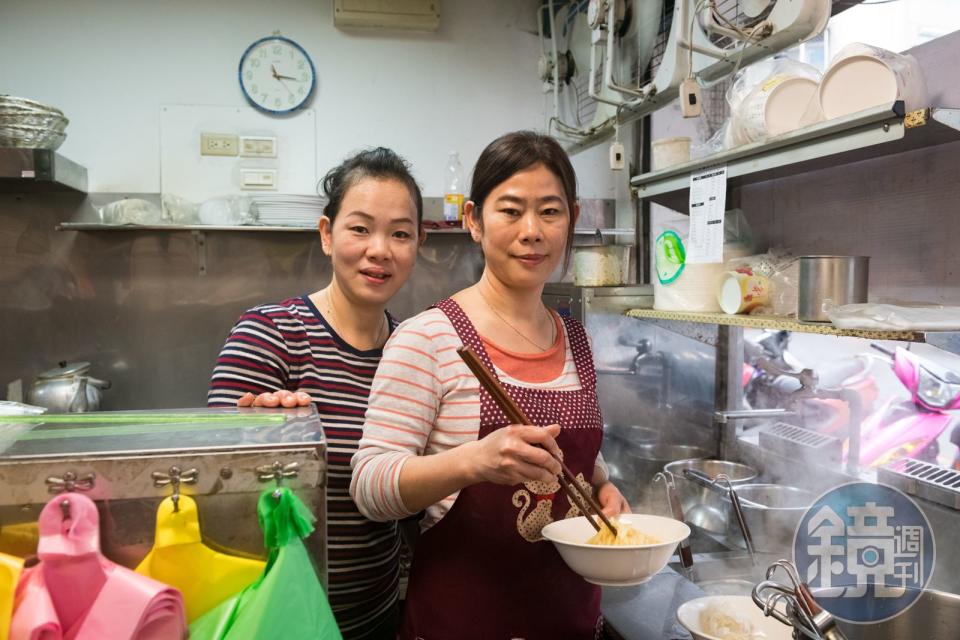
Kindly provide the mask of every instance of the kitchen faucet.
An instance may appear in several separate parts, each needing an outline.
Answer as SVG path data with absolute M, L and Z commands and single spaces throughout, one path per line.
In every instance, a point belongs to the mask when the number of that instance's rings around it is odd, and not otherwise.
M 659 366 L 661 371 L 660 384 L 658 395 L 658 407 L 669 407 L 670 397 L 672 392 L 671 385 L 671 369 L 669 356 L 662 351 L 653 351 L 651 341 L 647 339 L 642 339 L 635 343 L 629 343 L 622 341 L 618 341 L 619 345 L 633 346 L 637 352 L 628 368 L 604 368 L 600 367 L 596 369 L 597 374 L 608 375 L 637 376 L 648 366 Z
M 742 409 L 718 411 L 714 411 L 714 422 L 720 427 L 718 435 L 719 441 L 719 453 L 720 459 L 727 460 L 736 446 L 736 425 L 738 421 L 749 419 L 763 419 L 781 417 L 796 416 L 795 412 L 780 408 L 772 409 Z

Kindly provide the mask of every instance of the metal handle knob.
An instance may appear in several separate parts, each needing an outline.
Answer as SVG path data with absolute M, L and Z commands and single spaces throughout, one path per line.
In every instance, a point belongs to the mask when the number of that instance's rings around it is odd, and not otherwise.
M 297 462 L 292 462 L 285 464 L 277 461 L 269 465 L 262 465 L 255 468 L 259 482 L 268 482 L 275 479 L 279 485 L 283 478 L 297 477 L 299 474 L 300 464 Z
M 94 488 L 96 476 L 94 473 L 89 473 L 79 477 L 75 472 L 67 471 L 61 477 L 51 476 L 45 479 L 45 482 L 48 486 L 48 491 L 55 494 L 57 493 L 79 491 L 89 491 Z

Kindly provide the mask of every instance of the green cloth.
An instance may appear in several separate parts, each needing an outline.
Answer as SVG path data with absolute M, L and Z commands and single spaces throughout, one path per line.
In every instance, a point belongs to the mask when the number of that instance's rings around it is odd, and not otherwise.
M 258 515 L 269 557 L 265 570 L 257 581 L 199 618 L 190 625 L 190 640 L 296 640 L 300 639 L 343 640 L 333 614 L 302 539 L 313 531 L 315 518 L 306 506 L 287 487 L 263 492 L 258 503 Z

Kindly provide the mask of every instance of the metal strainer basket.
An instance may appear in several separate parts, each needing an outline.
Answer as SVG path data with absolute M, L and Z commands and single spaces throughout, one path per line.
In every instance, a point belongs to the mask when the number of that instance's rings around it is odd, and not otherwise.
M 55 149 L 59 148 L 66 138 L 65 129 L 69 121 L 59 109 L 29 99 L 7 95 L 0 95 L 0 147 Z

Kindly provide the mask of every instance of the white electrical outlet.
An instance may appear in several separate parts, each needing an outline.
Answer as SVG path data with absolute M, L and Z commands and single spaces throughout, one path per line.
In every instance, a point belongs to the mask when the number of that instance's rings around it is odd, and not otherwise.
M 265 136 L 240 136 L 240 151 L 239 155 L 243 157 L 254 157 L 273 158 L 277 157 L 277 141 L 275 137 Z
M 277 170 L 268 168 L 247 168 L 245 169 L 240 169 L 240 181 L 242 190 L 276 190 Z
M 200 154 L 208 156 L 238 156 L 238 136 L 233 134 L 212 133 L 204 132 L 201 135 Z

